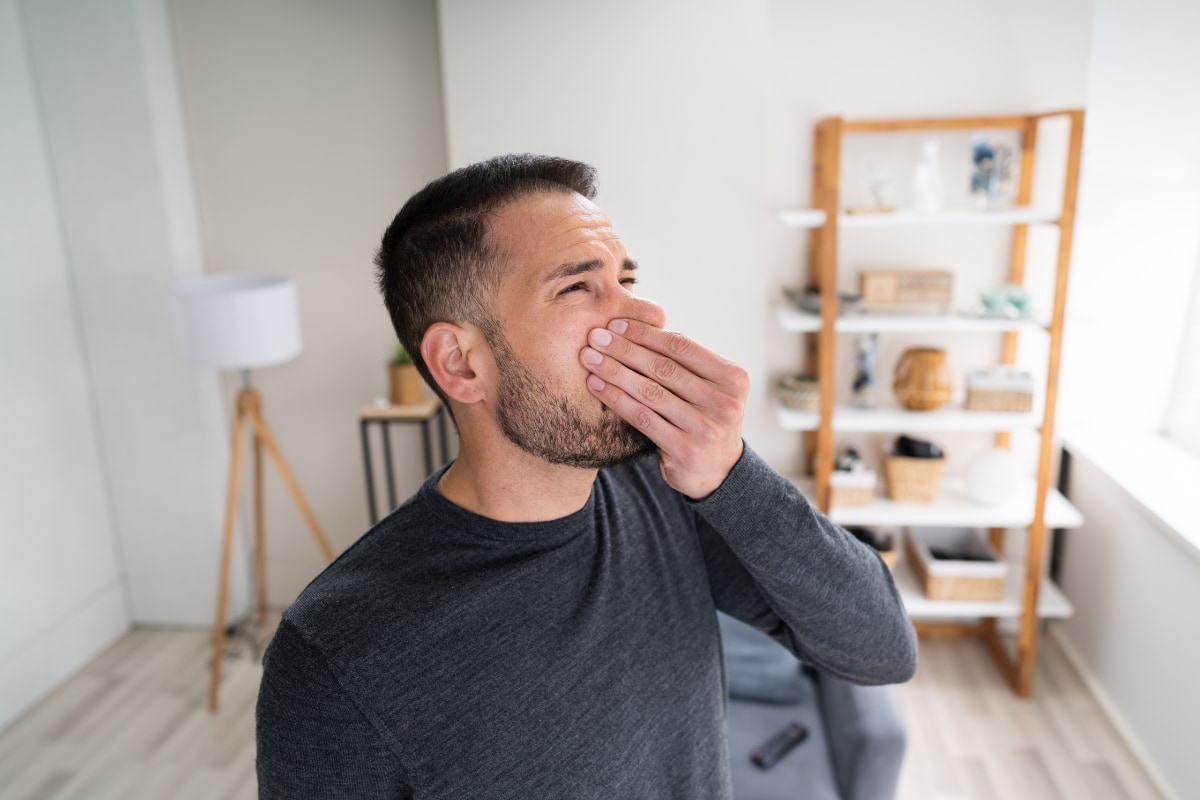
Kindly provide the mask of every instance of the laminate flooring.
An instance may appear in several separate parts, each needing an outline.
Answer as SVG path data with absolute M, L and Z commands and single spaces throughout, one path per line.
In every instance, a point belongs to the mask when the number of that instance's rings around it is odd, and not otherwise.
M 121 798 L 188 800 L 252 799 L 257 796 L 255 773 L 254 709 L 262 668 L 246 645 L 224 663 L 220 712 L 208 713 L 207 697 L 211 634 L 200 629 L 134 628 L 0 734 L 0 797 L 4 800 L 114 800 Z M 898 688 L 910 739 L 899 791 L 900 799 L 961 798 L 1000 800 L 1159 798 L 1159 794 L 1053 641 L 1044 636 L 1033 698 L 1024 701 L 1014 697 L 981 643 L 971 639 L 922 638 L 920 666 L 915 680 Z M 265 644 L 279 619 L 275 613 L 260 636 Z

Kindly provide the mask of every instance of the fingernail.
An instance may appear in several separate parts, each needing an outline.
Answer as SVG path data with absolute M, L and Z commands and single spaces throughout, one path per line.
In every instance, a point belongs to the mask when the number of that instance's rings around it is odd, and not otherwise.
M 584 363 L 593 366 L 600 364 L 603 358 L 600 353 L 590 348 L 584 348 L 582 352 L 582 359 Z
M 610 322 L 608 328 L 612 331 L 620 335 L 624 334 L 628 328 L 628 323 L 626 320 L 618 319 Z
M 606 386 L 605 381 L 593 374 L 589 374 L 587 381 L 589 387 L 595 391 L 602 391 Z
M 605 329 L 598 328 L 592 330 L 589 338 L 593 345 L 602 347 L 607 346 L 612 343 L 612 335 Z

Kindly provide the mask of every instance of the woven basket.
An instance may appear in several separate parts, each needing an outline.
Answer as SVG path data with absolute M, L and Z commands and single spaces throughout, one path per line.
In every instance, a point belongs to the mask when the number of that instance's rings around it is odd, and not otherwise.
M 886 454 L 884 463 L 888 497 L 893 501 L 906 502 L 927 502 L 934 499 L 945 465 L 945 459 L 913 458 Z
M 875 489 L 866 487 L 839 487 L 830 485 L 830 506 L 867 506 L 875 501 Z
M 1017 391 L 1006 391 L 984 390 L 968 388 L 965 405 L 966 409 L 974 411 L 1027 412 L 1032 411 L 1032 393 Z
M 817 411 L 819 404 L 819 394 L 818 383 L 815 377 L 808 375 L 787 375 L 779 380 L 778 389 L 780 400 L 786 407 L 803 411 Z
M 928 598 L 934 600 L 968 601 L 975 602 L 994 602 L 1002 599 L 1007 576 L 957 576 L 931 575 L 926 567 L 925 558 L 913 535 L 905 536 L 907 560 Z

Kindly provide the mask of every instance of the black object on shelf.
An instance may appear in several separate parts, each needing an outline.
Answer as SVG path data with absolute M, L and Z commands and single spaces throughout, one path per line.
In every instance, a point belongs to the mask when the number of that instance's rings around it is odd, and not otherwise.
M 857 539 L 867 545 L 880 552 L 890 552 L 893 548 L 893 541 L 891 535 L 879 534 L 874 529 L 859 527 L 850 527 L 845 529 Z
M 910 437 L 906 435 L 902 435 L 895 440 L 894 451 L 896 455 L 913 458 L 936 459 L 943 457 L 943 452 L 938 446 L 931 442 Z

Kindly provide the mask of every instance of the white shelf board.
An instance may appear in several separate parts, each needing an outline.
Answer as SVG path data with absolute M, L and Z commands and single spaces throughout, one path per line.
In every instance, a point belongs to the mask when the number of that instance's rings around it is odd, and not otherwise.
M 1004 225 L 1057 223 L 1059 218 L 1058 210 L 1049 211 L 1025 207 L 990 210 L 951 210 L 923 213 L 912 211 L 901 211 L 873 214 L 850 214 L 843 212 L 838 215 L 839 226 L 856 227 L 917 226 L 924 225 L 970 225 L 981 224 Z M 823 226 L 826 218 L 825 212 L 818 209 L 781 210 L 778 217 L 787 226 L 797 228 L 813 228 Z
M 902 555 L 893 573 L 896 585 L 909 616 L 921 620 L 982 617 L 1015 618 L 1021 616 L 1024 582 L 1024 564 L 1011 560 L 1002 599 L 988 602 L 933 600 L 926 597 L 918 579 Z M 1044 618 L 1064 618 L 1072 616 L 1074 612 L 1072 604 L 1053 581 L 1044 579 L 1039 593 L 1038 616 Z
M 1042 423 L 1042 412 L 1037 407 L 1031 413 L 971 411 L 961 407 L 943 408 L 935 411 L 921 412 L 892 407 L 883 407 L 876 409 L 861 409 L 839 405 L 834 411 L 832 426 L 836 432 L 999 432 L 1037 429 Z M 801 411 L 778 405 L 776 409 L 778 422 L 786 430 L 816 430 L 819 425 L 819 414 L 814 411 Z
M 786 210 L 779 212 L 780 219 L 786 226 L 797 228 L 813 228 L 822 226 L 826 218 L 825 211 L 818 209 L 802 209 L 800 210 Z
M 869 227 L 892 226 L 984 224 L 1005 225 L 1040 223 L 1057 223 L 1059 216 L 1059 211 L 1047 211 L 1025 207 L 989 210 L 948 210 L 937 212 L 922 213 L 913 211 L 900 211 L 884 214 L 839 214 L 839 223 L 847 227 Z
M 1045 329 L 1046 323 L 1030 319 L 1014 319 L 977 315 L 961 312 L 946 314 L 900 314 L 874 311 L 849 313 L 839 316 L 835 322 L 835 331 L 847 333 L 897 332 L 935 333 L 1028 331 Z M 782 304 L 777 309 L 777 318 L 784 331 L 804 333 L 817 332 L 822 328 L 820 316 Z
M 999 528 L 1022 528 L 1033 522 L 1036 481 L 1032 476 L 1022 479 L 1021 485 L 1005 503 L 993 506 L 983 506 L 973 501 L 966 493 L 964 479 L 960 477 L 943 478 L 933 502 L 895 502 L 880 494 L 872 504 L 863 506 L 833 506 L 828 515 L 831 520 L 843 526 L 915 526 Z M 1049 488 L 1046 500 L 1046 520 L 1048 528 L 1076 528 L 1083 524 L 1082 514 L 1054 488 Z M 792 481 L 806 497 L 813 498 L 813 479 L 792 477 Z

